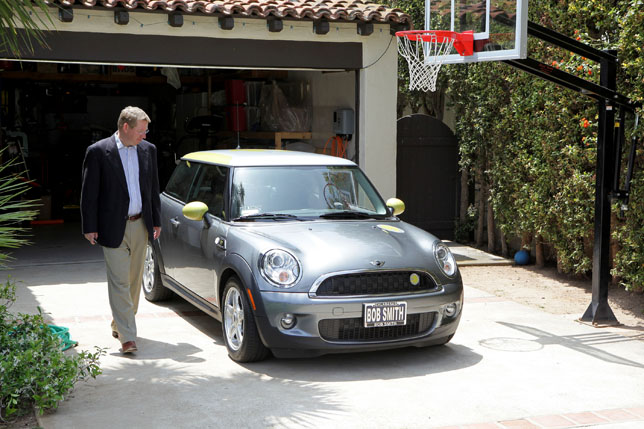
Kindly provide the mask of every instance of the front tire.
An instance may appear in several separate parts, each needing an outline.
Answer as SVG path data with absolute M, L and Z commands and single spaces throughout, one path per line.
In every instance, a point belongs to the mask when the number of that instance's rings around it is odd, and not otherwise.
M 152 245 L 148 244 L 146 251 L 146 256 L 144 264 L 144 270 L 142 282 L 142 288 L 146 299 L 151 302 L 163 301 L 171 297 L 173 294 L 171 290 L 163 286 L 161 278 L 155 251 Z
M 226 284 L 224 291 L 222 323 L 223 334 L 228 352 L 231 359 L 238 362 L 250 362 L 262 360 L 268 355 L 268 350 L 262 342 L 259 336 L 253 313 L 251 309 L 245 293 L 238 279 L 232 277 Z

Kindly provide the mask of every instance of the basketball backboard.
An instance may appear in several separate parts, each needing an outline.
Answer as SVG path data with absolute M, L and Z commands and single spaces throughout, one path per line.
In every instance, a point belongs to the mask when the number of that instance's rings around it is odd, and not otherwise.
M 467 31 L 474 31 L 474 54 L 461 56 L 455 50 L 447 56 L 443 63 L 447 64 L 488 61 L 496 61 L 510 59 L 522 59 L 527 57 L 527 32 L 528 0 L 426 0 L 425 25 L 425 30 L 448 30 L 460 33 Z M 433 59 L 425 57 L 426 62 Z

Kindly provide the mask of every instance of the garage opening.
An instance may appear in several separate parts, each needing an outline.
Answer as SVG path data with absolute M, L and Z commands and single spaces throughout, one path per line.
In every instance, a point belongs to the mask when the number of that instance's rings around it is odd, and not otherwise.
M 278 148 L 330 154 L 332 145 L 327 143 L 336 134 L 334 124 L 338 111 L 356 112 L 356 71 L 229 69 L 81 64 L 53 62 L 4 61 L 0 75 L 2 147 L 8 149 L 3 157 L 16 156 L 29 173 L 27 178 L 32 183 L 29 197 L 43 202 L 37 223 L 78 222 L 82 163 L 87 146 L 114 133 L 119 112 L 124 107 L 130 105 L 141 107 L 150 115 L 152 121 L 147 139 L 158 147 L 159 182 L 164 187 L 178 159 L 185 154 L 197 150 L 240 148 Z M 345 157 L 356 160 L 356 134 L 346 141 Z

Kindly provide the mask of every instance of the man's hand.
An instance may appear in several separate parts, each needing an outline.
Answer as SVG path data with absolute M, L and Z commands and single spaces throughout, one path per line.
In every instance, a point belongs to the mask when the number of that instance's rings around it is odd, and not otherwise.
M 93 232 L 91 233 L 85 233 L 84 235 L 87 240 L 93 245 L 95 245 L 98 237 L 98 233 L 97 232 Z
M 153 227 L 154 232 L 153 234 L 153 238 L 155 241 L 159 237 L 161 233 L 161 229 L 163 229 L 159 226 L 154 226 L 156 227 Z

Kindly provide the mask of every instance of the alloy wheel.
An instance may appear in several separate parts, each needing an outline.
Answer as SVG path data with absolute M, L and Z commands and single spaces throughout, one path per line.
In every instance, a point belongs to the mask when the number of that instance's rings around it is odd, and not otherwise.
M 152 246 L 148 245 L 146 251 L 146 255 L 144 264 L 143 279 L 142 285 L 145 292 L 150 293 L 152 292 L 154 285 L 155 277 L 155 267 L 154 256 Z
M 243 344 L 244 336 L 244 315 L 243 298 L 237 288 L 230 288 L 225 298 L 224 305 L 224 323 L 226 339 L 231 349 L 235 351 L 239 350 Z

